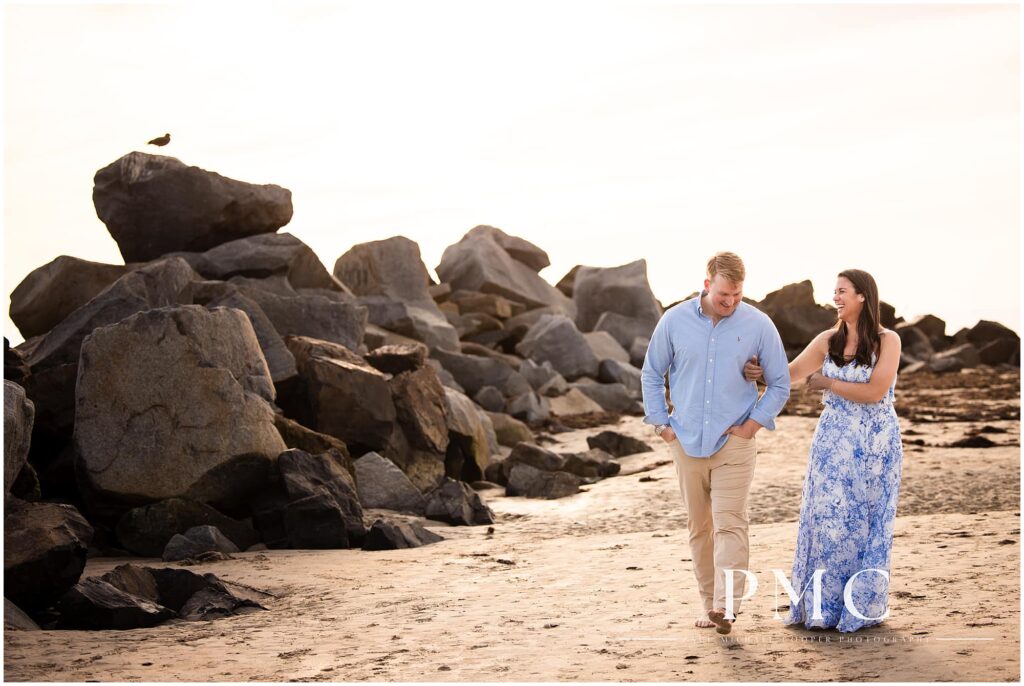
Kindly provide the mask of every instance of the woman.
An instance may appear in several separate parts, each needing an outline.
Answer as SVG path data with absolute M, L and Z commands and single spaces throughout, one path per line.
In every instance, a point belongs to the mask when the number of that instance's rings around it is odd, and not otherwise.
M 895 381 L 902 350 L 899 335 L 880 326 L 878 291 L 873 277 L 860 269 L 840 272 L 833 296 L 839 319 L 835 327 L 819 334 L 788 366 L 793 384 L 806 377 L 808 388 L 823 391 L 823 409 L 813 436 L 803 494 L 791 583 L 800 599 L 792 604 L 787 624 L 803 623 L 806 628 L 835 628 L 845 633 L 879 623 L 888 614 L 888 575 L 901 470 L 902 444 L 898 421 L 893 405 Z M 814 570 L 825 570 L 821 576 L 820 614 L 814 611 Z M 760 368 L 749 362 L 744 371 L 750 381 L 760 376 Z

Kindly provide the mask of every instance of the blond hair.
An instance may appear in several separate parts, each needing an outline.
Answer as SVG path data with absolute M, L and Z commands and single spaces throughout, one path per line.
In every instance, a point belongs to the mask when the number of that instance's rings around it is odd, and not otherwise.
M 729 281 L 735 283 L 742 283 L 745 279 L 745 268 L 742 259 L 734 253 L 730 252 L 718 252 L 707 262 L 707 275 L 709 280 L 713 280 L 716 274 L 720 274 Z

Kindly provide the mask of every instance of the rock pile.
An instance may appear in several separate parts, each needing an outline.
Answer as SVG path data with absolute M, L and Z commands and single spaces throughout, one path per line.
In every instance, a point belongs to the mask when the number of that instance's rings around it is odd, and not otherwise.
M 8 600 L 36 619 L 57 612 L 60 626 L 94 627 L 159 621 L 184 611 L 187 599 L 126 590 L 109 579 L 79 581 L 87 556 L 109 552 L 176 559 L 223 555 L 259 547 L 388 549 L 429 544 L 441 539 L 418 523 L 365 512 L 383 510 L 458 525 L 491 524 L 495 516 L 469 484 L 486 479 L 527 497 L 561 497 L 618 472 L 616 457 L 647 448 L 615 436 L 598 436 L 585 454 L 556 454 L 535 445 L 533 430 L 548 419 L 588 413 L 642 414 L 639 368 L 663 308 L 651 291 L 643 259 L 613 268 L 577 266 L 554 287 L 537 273 L 551 263 L 542 248 L 490 226 L 477 226 L 444 251 L 434 284 L 415 243 L 402 236 L 350 246 L 328 271 L 313 251 L 295 236 L 277 231 L 292 218 L 291 193 L 277 186 L 245 184 L 167 157 L 133 152 L 96 173 L 93 203 L 127 263 L 107 266 L 64 255 L 30 273 L 11 295 L 11 316 L 27 340 L 15 348 L 5 345 L 5 576 Z M 898 323 L 890 307 L 886 312 L 904 340 L 906 363 L 946 371 L 976 364 L 1019 363 L 1016 334 L 989 321 L 948 338 L 936 317 Z M 774 318 L 792 351 L 835 320 L 833 311 L 814 304 L 809 281 L 784 288 L 757 304 Z

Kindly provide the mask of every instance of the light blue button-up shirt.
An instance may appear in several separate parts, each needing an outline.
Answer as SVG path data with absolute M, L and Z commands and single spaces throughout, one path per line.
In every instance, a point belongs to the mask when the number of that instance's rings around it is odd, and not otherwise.
M 775 325 L 767 315 L 742 301 L 734 313 L 721 319 L 717 325 L 702 312 L 700 295 L 674 306 L 664 314 L 654 330 L 642 369 L 642 390 L 647 424 L 671 426 L 687 455 L 694 457 L 711 457 L 727 442 L 726 430 L 750 418 L 770 430 L 774 430 L 774 420 L 789 398 L 790 381 L 785 350 Z M 756 383 L 745 381 L 742 368 L 755 354 L 763 370 L 768 389 L 759 399 Z M 669 375 L 669 389 L 674 410 L 669 416 L 664 390 L 664 378 L 667 371 Z

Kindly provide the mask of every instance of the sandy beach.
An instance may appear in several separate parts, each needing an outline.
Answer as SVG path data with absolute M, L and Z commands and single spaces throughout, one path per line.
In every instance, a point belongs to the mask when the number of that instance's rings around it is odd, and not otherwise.
M 492 534 L 487 527 L 451 527 L 421 520 L 447 540 L 421 548 L 395 551 L 268 551 L 236 554 L 235 559 L 190 568 L 271 592 L 268 610 L 204 623 L 172 622 L 156 628 L 119 632 L 5 632 L 5 678 L 9 680 L 194 681 L 298 680 L 321 681 L 847 681 L 1019 681 L 1019 420 L 988 421 L 997 448 L 938 448 L 979 427 L 977 422 L 904 422 L 907 444 L 893 556 L 891 615 L 882 625 L 849 635 L 787 627 L 775 616 L 773 567 L 789 573 L 807 451 L 816 419 L 783 415 L 775 432 L 760 432 L 758 465 L 750 500 L 752 569 L 760 585 L 729 638 L 692 626 L 699 611 L 685 529 L 686 518 L 667 446 L 621 459 L 622 473 L 561 501 L 505 497 L 501 488 L 481 492 L 498 517 Z M 583 450 L 593 427 L 555 435 L 554 450 Z M 639 417 L 624 417 L 612 428 L 645 440 L 652 438 Z M 99 575 L 128 559 L 90 559 L 84 575 Z

